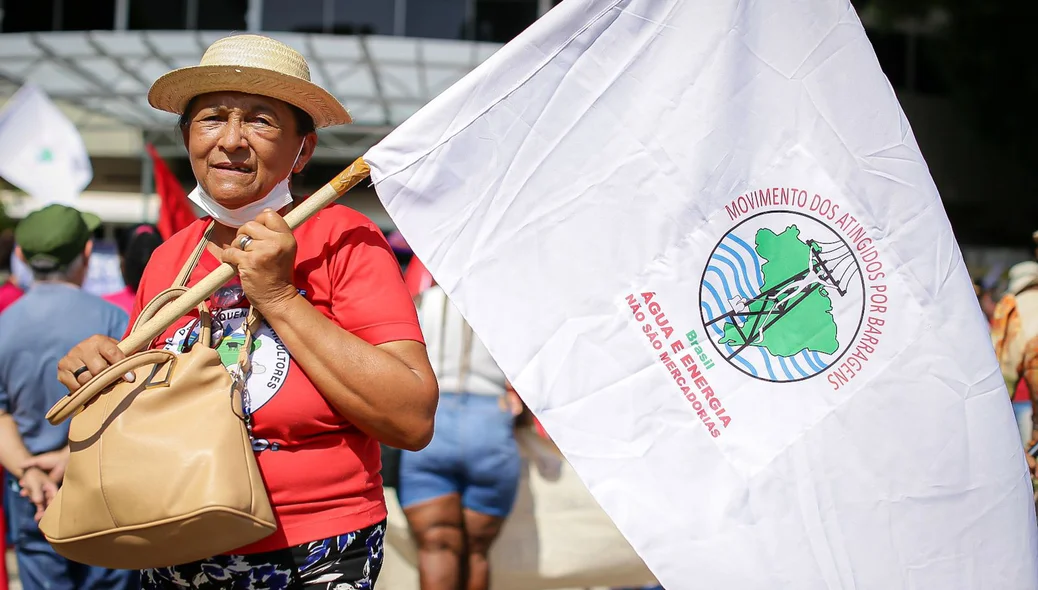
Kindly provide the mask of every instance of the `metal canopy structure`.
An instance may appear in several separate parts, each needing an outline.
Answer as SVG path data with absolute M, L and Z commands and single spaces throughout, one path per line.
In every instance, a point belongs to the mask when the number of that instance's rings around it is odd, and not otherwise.
M 58 103 L 67 102 L 83 112 L 73 120 L 79 128 L 102 130 L 117 125 L 141 130 L 160 150 L 175 148 L 175 116 L 152 109 L 145 98 L 152 81 L 171 69 L 198 64 L 205 49 L 217 39 L 233 33 L 210 31 L 82 31 L 0 35 L 0 93 L 9 95 L 26 82 L 34 83 Z M 339 159 L 358 156 L 433 98 L 472 70 L 500 48 L 499 44 L 462 41 L 380 36 L 342 36 L 315 34 L 265 33 L 301 51 L 310 65 L 312 80 L 334 94 L 350 111 L 356 124 L 321 131 L 321 147 L 315 157 Z

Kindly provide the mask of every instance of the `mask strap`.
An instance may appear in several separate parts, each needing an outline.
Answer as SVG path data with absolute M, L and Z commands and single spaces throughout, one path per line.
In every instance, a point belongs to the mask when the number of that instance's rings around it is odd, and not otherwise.
M 299 163 L 299 159 L 303 150 L 305 146 L 305 136 L 297 153 L 297 155 L 293 162 L 293 163 L 288 176 L 289 180 L 295 172 L 294 167 Z

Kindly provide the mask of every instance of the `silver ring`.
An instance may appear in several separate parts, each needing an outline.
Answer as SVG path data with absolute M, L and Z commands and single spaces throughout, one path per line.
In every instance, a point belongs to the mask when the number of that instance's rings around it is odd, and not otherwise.
M 247 235 L 243 235 L 238 239 L 238 244 L 241 250 L 246 250 L 249 244 L 253 243 L 253 238 Z

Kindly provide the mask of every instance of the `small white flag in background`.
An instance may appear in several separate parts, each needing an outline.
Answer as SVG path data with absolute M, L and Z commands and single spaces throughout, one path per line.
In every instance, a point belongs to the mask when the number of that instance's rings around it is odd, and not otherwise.
M 24 85 L 5 105 L 0 114 L 0 176 L 35 198 L 41 204 L 51 202 L 73 204 L 92 179 L 92 168 L 82 139 L 77 129 L 41 90 L 31 85 Z
M 414 250 L 454 300 L 596 497 L 667 589 L 1021 590 L 1038 588 L 1033 498 L 1013 414 L 964 265 L 938 195 L 905 117 L 852 7 L 846 0 L 591 0 L 565 2 L 403 125 L 366 155 L 379 196 Z

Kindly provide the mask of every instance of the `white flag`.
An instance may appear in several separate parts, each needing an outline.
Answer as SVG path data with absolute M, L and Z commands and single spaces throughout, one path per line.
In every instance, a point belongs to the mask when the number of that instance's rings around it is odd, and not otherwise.
M 668 590 L 709 588 L 779 590 L 1017 590 L 1038 588 L 1036 529 L 1031 486 L 1011 408 L 967 273 L 937 192 L 903 112 L 854 11 L 846 0 L 590 0 L 564 2 L 367 153 L 377 193 L 415 252 L 453 299 L 606 511 Z
M 77 129 L 41 90 L 31 85 L 25 85 L 9 100 L 0 113 L 0 176 L 43 203 L 54 202 L 73 204 L 92 178 L 92 168 L 82 139 Z

